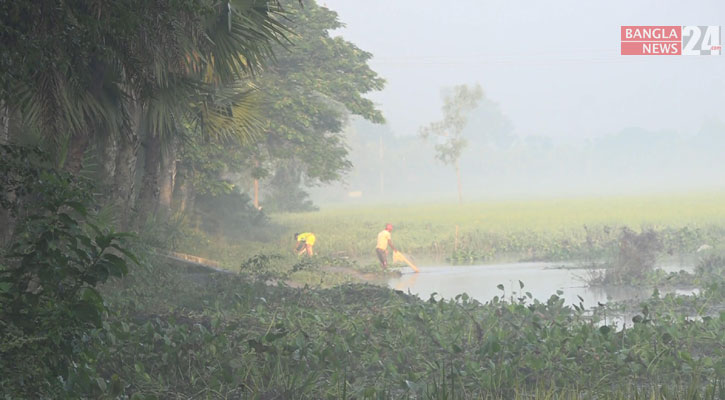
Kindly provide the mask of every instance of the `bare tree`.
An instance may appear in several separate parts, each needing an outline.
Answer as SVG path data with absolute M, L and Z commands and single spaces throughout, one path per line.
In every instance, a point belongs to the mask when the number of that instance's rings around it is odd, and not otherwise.
M 479 101 L 483 96 L 482 88 L 477 84 L 470 88 L 466 85 L 455 86 L 450 94 L 444 96 L 443 119 L 432 123 L 420 129 L 421 138 L 427 139 L 432 137 L 436 138 L 435 150 L 437 159 L 447 165 L 453 165 L 456 173 L 459 203 L 462 203 L 462 190 L 460 166 L 460 157 L 467 144 L 466 139 L 461 135 L 467 123 L 467 114 L 477 107 Z

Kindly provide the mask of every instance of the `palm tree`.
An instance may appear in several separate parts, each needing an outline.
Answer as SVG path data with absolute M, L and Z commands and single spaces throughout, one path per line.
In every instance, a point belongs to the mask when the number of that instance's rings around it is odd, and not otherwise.
M 222 3 L 222 7 L 216 7 L 197 28 L 203 33 L 189 47 L 188 36 L 193 33 L 182 29 L 180 35 L 167 37 L 168 45 L 150 52 L 157 54 L 169 47 L 183 49 L 170 55 L 178 57 L 171 65 L 177 68 L 163 68 L 168 58 L 160 59 L 144 70 L 153 72 L 140 81 L 138 108 L 143 110 L 137 137 L 144 142 L 144 172 L 138 201 L 139 221 L 155 212 L 160 205 L 163 211 L 170 210 L 176 167 L 176 150 L 181 141 L 182 125 L 188 125 L 213 138 L 233 136 L 245 142 L 254 136 L 256 118 L 253 112 L 253 88 L 248 83 L 248 77 L 260 70 L 266 60 L 271 59 L 271 43 L 285 40 L 286 29 L 278 21 L 284 12 L 275 1 L 239 0 Z
M 236 134 L 243 138 L 249 137 L 252 118 L 243 116 L 249 112 L 248 87 L 239 83 L 260 69 L 271 56 L 271 43 L 284 40 L 286 29 L 277 21 L 284 13 L 276 0 L 251 0 L 172 2 L 165 0 L 134 0 L 98 2 L 40 0 L 36 2 L 16 2 L 8 6 L 12 11 L 0 16 L 4 25 L 13 27 L 14 35 L 4 37 L 5 56 L 0 62 L 0 101 L 23 129 L 42 132 L 51 142 L 66 146 L 67 151 L 58 153 L 59 162 L 70 171 L 79 172 L 84 153 L 91 142 L 110 143 L 117 148 L 115 163 L 108 163 L 114 173 L 115 198 L 128 210 L 133 203 L 135 168 L 139 144 L 144 142 L 146 151 L 145 176 L 151 191 L 151 203 L 160 183 L 154 178 L 164 145 L 177 143 L 177 127 L 182 123 L 196 123 L 210 134 Z M 227 86 L 242 89 L 237 96 L 221 95 Z M 225 104 L 223 100 L 232 98 L 238 101 Z M 241 123 L 238 128 L 230 125 Z

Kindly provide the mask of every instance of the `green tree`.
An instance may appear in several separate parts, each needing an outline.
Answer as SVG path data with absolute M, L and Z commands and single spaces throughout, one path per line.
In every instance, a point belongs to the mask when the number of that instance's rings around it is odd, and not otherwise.
M 335 12 L 310 1 L 302 8 L 292 8 L 293 0 L 281 2 L 292 12 L 285 24 L 286 28 L 295 33 L 286 49 L 279 44 L 272 47 L 277 61 L 265 71 L 257 82 L 264 97 L 264 140 L 258 143 L 256 155 L 261 168 L 269 170 L 271 191 L 275 197 L 293 196 L 281 203 L 288 204 L 296 199 L 302 204 L 305 194 L 298 185 L 312 185 L 340 180 L 351 165 L 348 159 L 348 152 L 342 132 L 350 114 L 359 115 L 378 124 L 384 122 L 384 118 L 372 101 L 363 96 L 368 92 L 382 89 L 385 82 L 367 64 L 372 55 L 340 37 L 331 37 L 329 32 L 342 26 Z M 267 198 L 270 206 L 273 199 Z
M 461 135 L 467 123 L 467 114 L 477 107 L 479 101 L 483 96 L 483 92 L 479 84 L 470 88 L 466 85 L 455 86 L 449 94 L 445 95 L 443 109 L 443 119 L 432 123 L 420 129 L 420 136 L 425 139 L 434 137 L 436 141 L 435 147 L 436 159 L 447 165 L 453 165 L 456 173 L 459 203 L 462 203 L 462 188 L 460 166 L 460 157 L 467 144 L 466 138 Z
M 243 192 L 251 185 L 249 170 L 254 175 L 255 167 L 254 165 L 256 146 L 241 143 L 235 138 L 211 140 L 200 134 L 189 134 L 178 154 L 179 158 L 176 190 L 174 194 L 174 208 L 176 212 L 185 214 L 190 217 L 193 227 L 202 227 L 202 218 L 209 217 L 198 206 L 198 199 L 205 200 L 214 199 L 231 195 L 236 192 Z

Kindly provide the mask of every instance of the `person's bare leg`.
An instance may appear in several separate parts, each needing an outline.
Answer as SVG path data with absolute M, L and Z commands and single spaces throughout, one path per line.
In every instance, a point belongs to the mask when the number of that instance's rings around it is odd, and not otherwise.
M 376 254 L 383 270 L 386 270 L 387 268 L 387 254 L 382 252 L 382 250 L 378 249 L 376 249 Z

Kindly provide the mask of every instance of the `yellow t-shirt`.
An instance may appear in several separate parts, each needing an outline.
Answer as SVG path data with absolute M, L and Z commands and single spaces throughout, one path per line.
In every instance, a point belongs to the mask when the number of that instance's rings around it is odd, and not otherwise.
M 308 232 L 306 233 L 302 233 L 298 235 L 297 240 L 299 242 L 304 242 L 312 247 L 315 243 L 316 238 L 313 233 Z
M 388 246 L 388 242 L 391 238 L 391 233 L 387 230 L 383 230 L 378 234 L 377 239 L 377 244 L 376 248 L 383 250 L 386 250 Z

